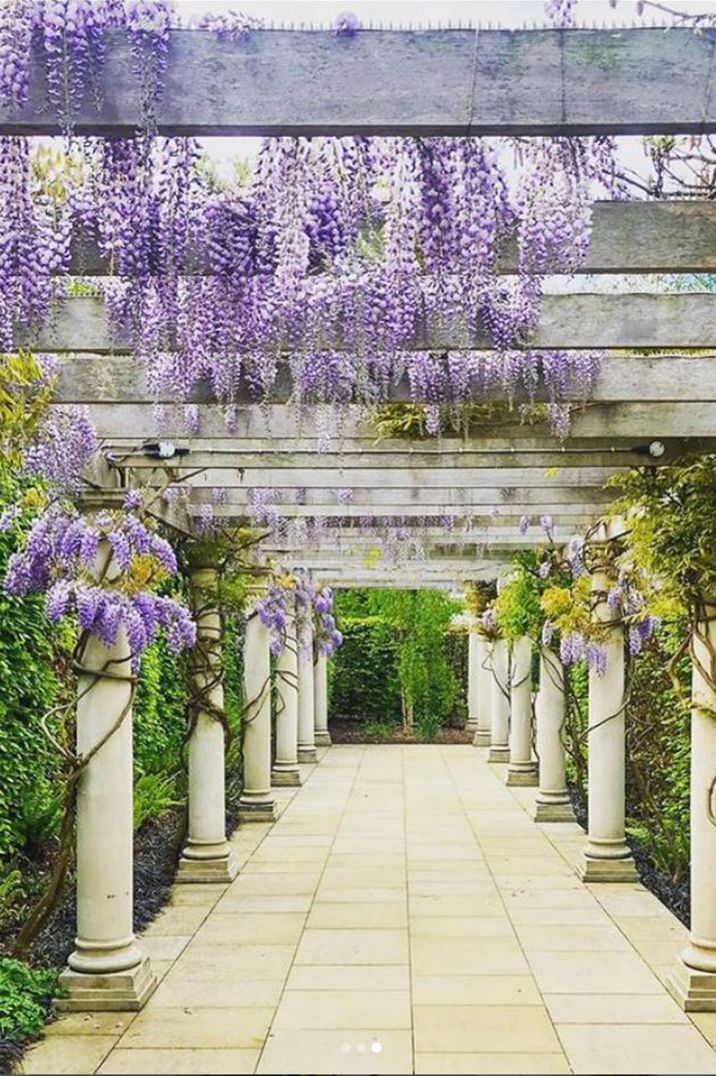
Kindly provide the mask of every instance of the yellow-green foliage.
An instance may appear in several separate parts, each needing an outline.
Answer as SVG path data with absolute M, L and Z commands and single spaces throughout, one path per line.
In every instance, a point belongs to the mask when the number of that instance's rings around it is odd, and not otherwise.
M 540 635 L 543 619 L 540 603 L 538 580 L 535 573 L 530 572 L 525 565 L 518 565 L 506 583 L 499 590 L 494 606 L 501 637 L 512 640 L 527 636 L 537 639 Z

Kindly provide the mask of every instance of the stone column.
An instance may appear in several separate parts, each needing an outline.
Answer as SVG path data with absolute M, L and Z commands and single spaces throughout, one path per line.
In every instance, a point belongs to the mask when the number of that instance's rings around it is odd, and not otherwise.
M 564 688 L 564 671 L 558 656 L 546 646 L 540 646 L 540 681 L 536 704 L 536 743 L 538 759 L 539 787 L 535 802 L 535 822 L 574 822 L 575 818 L 566 785 L 565 756 L 563 732 L 566 715 L 566 700 Z
M 292 599 L 288 609 L 285 645 L 276 662 L 276 691 L 278 702 L 275 720 L 276 732 L 276 755 L 272 771 L 272 785 L 277 786 L 296 786 L 301 784 L 301 778 L 298 762 L 297 745 L 298 725 L 298 680 L 295 606 Z
M 247 619 L 244 646 L 244 706 L 242 723 L 243 741 L 243 788 L 240 800 L 240 819 L 243 823 L 274 821 L 276 817 L 275 802 L 271 789 L 271 687 L 270 644 L 269 631 L 256 614 L 252 612 Z
M 84 671 L 79 674 L 76 710 L 76 747 L 78 755 L 85 758 L 93 752 L 79 779 L 76 810 L 77 886 L 77 935 L 74 949 L 59 980 L 67 995 L 57 1001 L 58 1007 L 70 1011 L 135 1011 L 142 1007 L 157 985 L 148 959 L 135 940 L 133 929 L 133 839 L 132 690 L 129 646 L 125 629 L 120 627 L 114 645 L 105 648 L 94 636 L 88 636 L 79 660 Z M 114 568 L 108 543 L 103 542 L 98 555 L 98 571 L 111 579 Z
M 298 643 L 298 759 L 300 763 L 310 763 L 318 761 L 315 742 L 314 694 L 312 626 L 306 626 Z
M 316 657 L 313 669 L 314 675 L 314 733 L 316 746 L 330 746 L 331 740 L 328 724 L 328 703 L 327 656 L 319 651 Z
M 609 627 L 605 644 L 606 668 L 602 675 L 593 667 L 589 672 L 588 739 L 588 806 L 589 826 L 587 842 L 577 868 L 583 881 L 635 881 L 638 877 L 625 837 L 625 668 L 623 627 L 617 622 L 618 615 L 607 606 L 606 597 L 613 581 L 609 573 L 604 570 L 595 570 L 591 579 L 593 614 L 596 620 Z M 609 536 L 604 527 L 604 540 Z
M 225 729 L 216 711 L 223 714 L 222 639 L 222 620 L 216 605 L 215 594 L 218 574 L 215 568 L 202 566 L 194 570 L 191 576 L 192 598 L 197 628 L 197 643 L 192 654 L 192 690 L 198 701 L 194 713 L 189 716 L 193 722 L 188 745 L 188 839 L 181 858 L 177 878 L 179 882 L 229 882 L 236 876 L 238 869 L 225 833 Z
M 510 719 L 509 738 L 510 756 L 506 778 L 506 784 L 512 786 L 533 786 L 537 784 L 536 765 L 532 758 L 532 678 L 531 674 L 532 642 L 528 637 L 522 637 L 512 642 L 511 657 L 510 696 Z
M 473 745 L 489 747 L 491 740 L 491 709 L 492 675 L 490 649 L 488 642 L 483 636 L 476 634 L 476 643 L 477 656 L 476 665 L 476 712 L 477 728 L 474 735 Z
M 488 763 L 505 763 L 509 761 L 509 650 L 507 640 L 497 639 L 492 642 L 490 651 L 492 672 L 491 695 L 491 736 Z
M 476 632 L 469 630 L 468 635 L 467 697 L 468 707 L 468 717 L 465 727 L 465 731 L 474 737 L 478 729 L 479 693 L 480 689 L 479 674 L 480 651 L 479 647 L 480 637 Z
M 706 605 L 693 639 L 690 802 L 691 924 L 688 946 L 681 954 L 667 984 L 669 990 L 686 1012 L 716 1011 L 716 827 L 713 820 L 716 813 L 716 695 L 712 686 L 716 670 L 716 601 Z

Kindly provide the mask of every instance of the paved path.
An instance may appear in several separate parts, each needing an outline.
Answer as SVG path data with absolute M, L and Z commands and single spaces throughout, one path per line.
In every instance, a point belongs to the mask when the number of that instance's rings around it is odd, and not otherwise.
M 233 840 L 244 867 L 232 886 L 182 886 L 144 938 L 163 980 L 141 1015 L 76 1015 L 62 1018 L 26 1059 L 26 1073 L 354 1073 L 716 1073 L 716 1013 L 688 1019 L 669 998 L 661 982 L 686 934 L 678 922 L 641 885 L 582 885 L 572 871 L 582 833 L 576 825 L 535 825 L 527 813 L 535 790 L 505 788 L 502 767 L 488 767 L 481 751 L 466 746 L 348 746 L 331 748 L 296 795 L 284 794 L 285 811 L 273 827 L 245 826 Z

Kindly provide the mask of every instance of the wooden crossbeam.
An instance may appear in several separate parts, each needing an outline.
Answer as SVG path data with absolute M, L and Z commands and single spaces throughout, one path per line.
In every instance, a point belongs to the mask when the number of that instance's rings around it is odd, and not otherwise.
M 591 274 L 690 273 L 716 272 L 716 202 L 705 200 L 676 200 L 672 201 L 599 201 L 594 204 L 590 245 L 579 271 Z M 112 273 L 112 265 L 99 251 L 96 243 L 90 237 L 73 251 L 68 271 L 71 275 L 103 277 Z M 516 273 L 518 266 L 516 241 L 512 240 L 498 253 L 497 271 L 505 274 Z M 199 247 L 188 265 L 188 275 L 207 273 L 210 266 L 206 251 Z M 556 264 L 552 270 L 556 276 L 567 270 Z
M 645 293 L 613 294 L 574 293 L 545 295 L 539 324 L 525 346 L 546 349 L 660 349 L 709 348 L 716 342 L 716 293 L 649 294 Z M 108 324 L 101 298 L 75 297 L 63 302 L 49 324 L 34 332 L 18 334 L 17 343 L 45 352 L 101 353 L 129 351 L 132 342 L 125 332 L 113 332 Z M 444 326 L 437 323 L 426 327 L 407 346 L 408 350 L 434 350 L 489 349 L 492 343 L 485 333 L 457 329 L 450 331 Z M 335 347 L 341 347 L 340 339 L 325 342 Z
M 604 355 L 600 372 L 589 399 L 597 403 L 644 401 L 716 401 L 716 355 L 685 356 L 681 355 L 642 356 Z M 148 388 L 146 371 L 130 357 L 102 355 L 67 357 L 60 365 L 55 396 L 57 403 L 152 403 L 155 397 Z M 275 389 L 270 396 L 271 403 L 285 403 L 291 396 L 292 386 L 288 368 L 284 366 Z M 389 389 L 388 402 L 409 402 L 413 400 L 407 375 Z M 188 397 L 190 402 L 206 403 L 216 399 L 210 386 L 205 382 Z M 480 394 L 480 400 L 499 400 L 505 397 L 504 387 L 496 386 Z M 177 395 L 165 390 L 157 395 L 158 402 L 173 403 Z M 549 394 L 542 386 L 534 391 L 534 400 L 549 400 Z M 576 388 L 565 393 L 567 398 L 577 401 L 582 393 Z M 514 397 L 517 403 L 529 400 L 527 393 L 516 391 Z M 242 403 L 251 403 L 251 397 L 245 392 L 240 399 Z M 716 332 L 716 303 L 712 302 L 714 309 L 714 328 Z
M 577 487 L 600 487 L 619 470 L 613 467 L 559 467 L 548 473 L 542 467 L 527 467 L 512 469 L 499 467 L 467 468 L 459 471 L 444 467 L 419 468 L 406 468 L 356 469 L 350 473 L 350 478 L 340 470 L 317 470 L 266 469 L 220 470 L 208 468 L 190 478 L 194 487 L 225 488 L 250 488 L 339 489 L 348 486 L 354 489 L 417 489 L 448 490 L 457 486 L 463 488 L 500 489 L 518 481 L 521 486 L 551 490 L 560 486 Z M 166 481 L 150 473 L 149 484 Z M 182 470 L 177 468 L 177 477 L 181 478 Z
M 567 523 L 577 529 L 589 526 L 605 507 L 597 504 L 554 505 L 546 501 L 538 505 L 510 506 L 509 511 L 503 506 L 426 505 L 400 505 L 392 507 L 384 505 L 360 506 L 331 504 L 321 505 L 304 505 L 276 504 L 277 514 L 282 518 L 322 518 L 330 520 L 332 526 L 343 526 L 350 533 L 352 524 L 367 517 L 375 518 L 377 525 L 395 518 L 400 519 L 401 525 L 422 527 L 421 520 L 426 517 L 437 518 L 448 516 L 469 522 L 471 526 L 485 527 L 499 523 L 507 527 L 517 527 L 522 516 L 527 515 L 536 520 L 541 514 L 549 514 L 562 523 Z M 213 504 L 213 515 L 221 519 L 246 522 L 250 519 L 246 505 Z M 189 506 L 188 513 L 194 516 L 201 515 L 201 505 L 194 503 Z
M 685 29 L 664 30 L 645 28 L 613 30 L 476 30 L 361 31 L 351 38 L 336 38 L 331 32 L 255 31 L 241 44 L 219 39 L 207 32 L 180 30 L 171 31 L 164 92 L 155 111 L 160 133 L 188 135 L 503 134 L 552 135 L 704 132 L 716 130 L 716 102 L 711 91 L 712 39 Z M 78 133 L 129 134 L 142 125 L 142 84 L 123 32 L 109 34 L 99 93 L 95 94 L 90 80 L 74 126 Z M 0 109 L 0 134 L 58 134 L 58 125 L 46 103 L 45 78 L 36 59 L 32 66 L 27 104 L 18 110 Z
M 401 515 L 411 508 L 421 515 L 439 514 L 460 507 L 490 511 L 495 506 L 517 512 L 542 506 L 577 506 L 590 513 L 593 505 L 602 505 L 614 500 L 614 492 L 595 486 L 563 486 L 545 480 L 543 486 L 515 485 L 520 479 L 520 472 L 515 472 L 502 488 L 477 486 L 472 488 L 454 484 L 440 490 L 420 488 L 354 488 L 350 506 L 338 504 L 337 491 L 317 488 L 306 488 L 302 497 L 303 505 L 292 505 L 279 496 L 276 503 L 278 510 L 286 515 L 297 514 L 380 514 Z M 245 507 L 249 502 L 249 491 L 245 488 L 226 488 L 225 492 L 226 504 L 216 504 L 215 511 L 219 514 L 236 506 Z M 198 505 L 210 498 L 210 488 L 189 486 L 190 503 Z

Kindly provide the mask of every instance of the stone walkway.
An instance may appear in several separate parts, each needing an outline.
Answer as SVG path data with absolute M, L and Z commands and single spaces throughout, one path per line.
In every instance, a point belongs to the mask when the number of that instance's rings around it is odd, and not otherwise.
M 583 886 L 572 871 L 582 832 L 576 825 L 535 825 L 528 814 L 535 790 L 505 788 L 502 767 L 488 767 L 481 751 L 466 746 L 348 746 L 329 749 L 297 794 L 284 793 L 284 811 L 275 826 L 244 826 L 233 841 L 244 867 L 232 886 L 182 886 L 143 939 L 163 980 L 142 1014 L 75 1015 L 61 1018 L 26 1058 L 25 1073 L 333 1073 L 716 1073 L 716 1014 L 685 1016 L 670 999 L 661 983 L 685 937 L 684 928 L 639 884 Z

